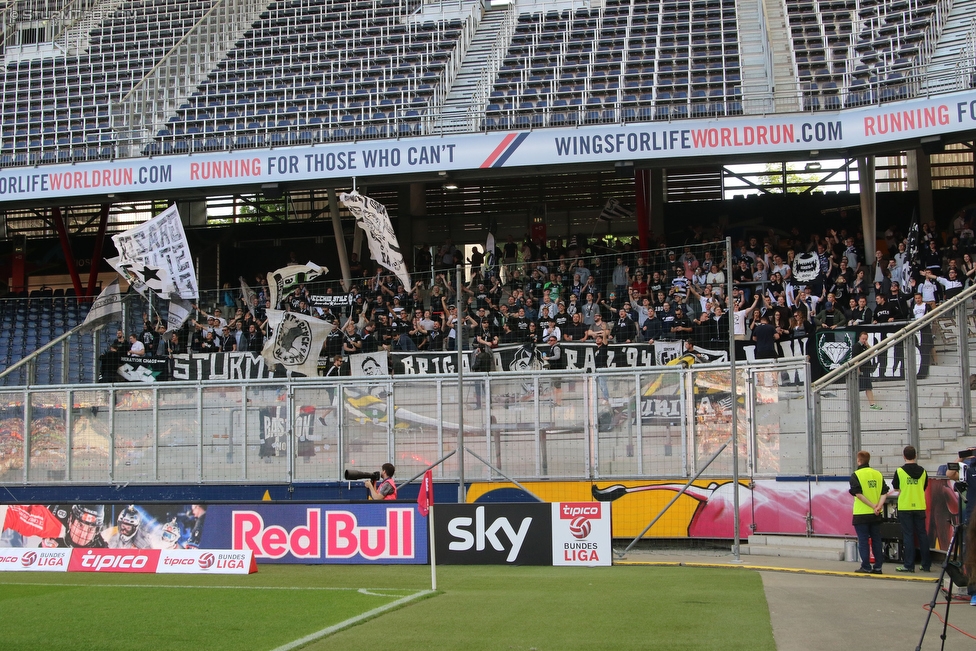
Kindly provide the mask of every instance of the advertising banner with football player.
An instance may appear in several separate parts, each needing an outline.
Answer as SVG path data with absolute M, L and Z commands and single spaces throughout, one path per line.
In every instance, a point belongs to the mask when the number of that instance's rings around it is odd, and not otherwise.
M 56 505 L 0 505 L 0 548 L 75 548 L 150 549 L 167 550 L 200 548 L 208 506 L 201 504 L 60 504 Z

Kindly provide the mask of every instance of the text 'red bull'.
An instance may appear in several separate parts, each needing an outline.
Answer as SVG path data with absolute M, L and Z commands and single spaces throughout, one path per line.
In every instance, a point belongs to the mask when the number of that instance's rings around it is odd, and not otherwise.
M 414 558 L 414 512 L 412 508 L 386 510 L 386 524 L 374 526 L 361 526 L 354 512 L 339 510 L 326 512 L 324 537 L 322 530 L 322 517 L 320 509 L 307 508 L 305 524 L 287 530 L 279 525 L 265 526 L 262 516 L 254 511 L 234 511 L 232 517 L 232 549 L 251 549 L 256 558 L 279 559 L 288 554 L 301 559 L 316 559 L 322 557 L 323 545 L 325 558 L 351 558 L 358 555 L 367 560 Z

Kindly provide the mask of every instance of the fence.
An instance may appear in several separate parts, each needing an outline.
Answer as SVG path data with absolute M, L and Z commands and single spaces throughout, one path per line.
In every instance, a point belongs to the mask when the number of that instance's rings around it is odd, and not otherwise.
M 623 371 L 572 374 L 550 372 L 465 375 L 460 394 L 456 375 L 330 381 L 316 379 L 251 381 L 244 383 L 168 383 L 150 386 L 34 387 L 0 391 L 0 482 L 11 484 L 79 483 L 92 484 L 155 483 L 312 482 L 339 480 L 345 467 L 372 469 L 392 459 L 400 476 L 410 476 L 457 447 L 459 410 L 463 410 L 464 445 L 495 468 L 466 456 L 464 474 L 466 481 L 496 479 L 691 477 L 729 436 L 732 404 L 727 364 L 698 364 L 688 369 L 673 366 Z M 810 470 L 806 368 L 802 359 L 739 367 L 739 452 L 742 475 L 804 474 Z M 731 445 L 706 471 L 705 476 L 726 477 L 732 473 Z M 438 479 L 458 478 L 457 454 L 437 468 Z

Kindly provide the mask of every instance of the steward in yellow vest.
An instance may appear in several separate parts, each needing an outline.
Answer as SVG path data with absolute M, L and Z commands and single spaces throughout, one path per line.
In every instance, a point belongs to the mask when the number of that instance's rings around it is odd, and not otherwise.
M 921 569 L 925 572 L 930 571 L 931 560 L 926 523 L 926 503 L 927 473 L 916 461 L 917 453 L 914 447 L 909 445 L 904 448 L 903 455 L 905 464 L 895 472 L 892 484 L 893 488 L 899 491 L 898 502 L 898 518 L 902 528 L 903 540 L 903 564 L 895 569 L 899 572 L 915 572 L 916 539 L 921 558 Z
M 862 450 L 857 453 L 857 470 L 851 475 L 849 493 L 854 496 L 853 507 L 853 523 L 858 539 L 858 547 L 862 565 L 854 572 L 863 573 L 881 574 L 883 561 L 883 544 L 881 536 L 881 526 L 885 497 L 889 490 L 888 486 L 880 472 L 870 467 L 870 453 Z M 874 561 L 872 565 L 869 553 L 873 555 Z

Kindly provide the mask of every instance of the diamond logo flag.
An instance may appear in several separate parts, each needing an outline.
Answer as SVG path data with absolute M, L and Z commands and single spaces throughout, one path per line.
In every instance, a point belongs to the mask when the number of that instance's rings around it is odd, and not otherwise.
M 410 289 L 411 285 L 401 251 L 387 211 L 384 205 L 370 198 L 354 192 L 340 194 L 339 199 L 355 218 L 357 223 L 366 233 L 372 259 L 395 274 L 406 289 Z
M 309 282 L 327 273 L 327 268 L 309 262 L 304 265 L 290 265 L 267 274 L 271 304 L 272 308 L 277 308 L 280 302 L 292 294 L 299 285 Z
M 151 220 L 112 237 L 119 254 L 117 270 L 127 278 L 136 278 L 144 288 L 167 297 L 174 295 L 183 299 L 198 299 L 199 292 L 190 249 L 178 210 L 174 204 Z M 138 292 L 141 285 L 133 283 Z M 120 267 L 127 270 L 121 272 Z
M 82 325 L 87 330 L 94 329 L 114 320 L 120 320 L 122 315 L 122 298 L 117 278 L 107 285 L 93 302 L 91 308 Z
M 317 376 L 317 371 L 319 354 L 328 335 L 334 326 L 329 322 L 313 318 L 303 314 L 276 310 L 267 310 L 267 337 L 261 354 L 272 368 L 277 364 L 283 365 L 287 370 L 310 377 Z

